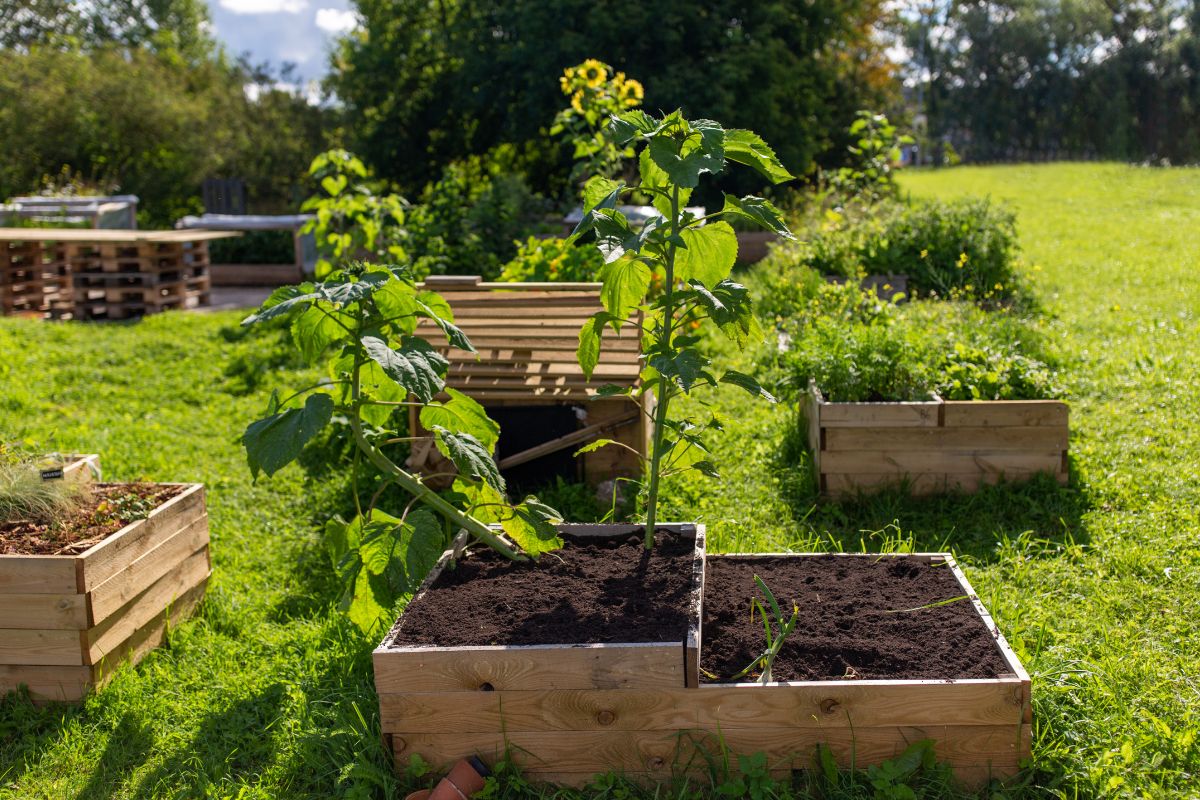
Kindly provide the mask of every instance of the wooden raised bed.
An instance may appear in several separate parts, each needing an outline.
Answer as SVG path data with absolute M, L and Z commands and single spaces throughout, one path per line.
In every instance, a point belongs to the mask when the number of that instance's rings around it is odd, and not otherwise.
M 821 493 L 834 497 L 902 485 L 917 496 L 955 490 L 972 492 L 989 483 L 1026 480 L 1038 473 L 1050 474 L 1063 486 L 1068 482 L 1068 405 L 1054 400 L 990 401 L 952 401 L 839 403 L 826 401 L 817 386 L 810 384 L 806 406 L 808 443 Z
M 909 559 L 927 564 L 945 563 L 994 642 L 1007 671 L 995 678 L 902 680 L 834 680 L 761 683 L 704 683 L 687 697 L 694 727 L 710 734 L 709 747 L 719 735 L 731 752 L 745 754 L 760 752 L 767 754 L 769 769 L 776 773 L 812 767 L 817 746 L 828 747 L 840 766 L 861 768 L 893 758 L 917 740 L 932 739 L 937 760 L 952 766 L 958 780 L 975 787 L 993 778 L 1011 777 L 1019 770 L 1020 761 L 1030 755 L 1032 713 L 1029 677 L 950 554 L 930 553 L 906 555 L 838 554 L 837 558 L 868 559 Z M 830 558 L 815 554 L 729 554 L 709 557 L 709 563 L 720 564 L 722 559 Z M 717 646 L 708 633 L 703 646 Z M 803 627 L 791 635 L 805 637 Z M 770 571 L 761 575 L 771 585 Z
M 698 664 L 705 528 L 671 523 L 659 526 L 680 531 L 693 527 L 696 536 L 689 631 L 677 641 L 586 644 L 462 647 L 393 647 L 394 629 L 374 653 L 375 679 L 380 699 L 382 732 L 399 765 L 415 753 L 439 766 L 475 753 L 491 761 L 511 747 L 511 755 L 533 779 L 580 785 L 596 773 L 614 769 L 650 776 L 669 771 L 675 731 L 685 726 L 690 710 L 679 700 L 694 693 L 699 680 Z M 568 526 L 561 528 L 577 535 L 626 536 L 641 526 Z M 433 570 L 413 602 L 426 592 L 457 552 L 450 549 Z
M 74 454 L 58 457 L 48 457 L 41 467 L 44 480 L 60 479 L 81 484 L 89 484 L 101 479 L 100 457 L 96 454 Z
M 602 309 L 599 283 L 482 283 L 477 276 L 447 276 L 429 279 L 425 286 L 442 294 L 454 312 L 455 324 L 462 328 L 478 351 L 478 356 L 457 349 L 441 348 L 452 364 L 445 384 L 479 401 L 502 425 L 497 457 L 500 468 L 506 472 L 555 455 L 567 461 L 562 468 L 577 471 L 573 477 L 595 483 L 620 477 L 640 477 L 643 465 L 636 454 L 647 454 L 653 398 L 649 393 L 638 401 L 627 397 L 596 398 L 597 389 L 606 385 L 633 386 L 641 371 L 639 338 L 628 329 L 620 338 L 609 332 L 604 338 L 599 364 L 590 380 L 585 379 L 576 357 L 579 331 L 590 316 Z M 610 445 L 571 461 L 571 453 L 596 438 L 614 439 L 633 450 Z M 431 342 L 444 342 L 444 337 L 427 322 L 419 331 Z M 416 408 L 410 410 L 410 429 L 415 436 L 428 435 L 420 426 Z M 413 465 L 419 468 L 428 449 L 417 448 Z M 504 418 L 527 409 L 536 412 L 528 419 Z M 519 445 L 510 444 L 510 437 L 522 439 Z
M 73 701 L 81 699 L 91 687 L 101 686 L 118 666 L 127 660 L 135 662 L 162 641 L 167 625 L 187 616 L 203 596 L 210 571 L 208 522 L 203 484 L 185 484 L 182 492 L 153 510 L 145 520 L 136 520 L 79 555 L 0 555 L 0 696 L 25 684 L 36 701 Z

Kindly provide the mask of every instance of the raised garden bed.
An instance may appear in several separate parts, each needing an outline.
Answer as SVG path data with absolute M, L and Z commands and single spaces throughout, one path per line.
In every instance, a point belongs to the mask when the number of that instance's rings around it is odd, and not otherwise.
M 703 526 L 668 524 L 658 526 L 660 543 L 648 553 L 642 549 L 640 525 L 563 525 L 566 548 L 543 557 L 536 566 L 507 564 L 491 552 L 447 551 L 374 656 L 376 686 L 380 697 L 382 730 L 399 764 L 415 753 L 438 766 L 475 753 L 492 760 L 511 748 L 511 755 L 535 779 L 580 784 L 596 773 L 615 768 L 648 775 L 669 768 L 671 737 L 660 743 L 644 732 L 677 731 L 684 716 L 677 698 L 698 686 L 699 624 L 705 543 Z
M 56 476 L 64 480 L 82 484 L 88 484 L 101 479 L 100 457 L 96 454 L 65 455 L 59 458 L 50 458 L 42 465 L 43 479 L 50 480 L 56 479 L 55 473 L 61 469 L 61 475 Z
M 146 517 L 121 525 L 119 515 L 113 522 L 84 524 L 72 521 L 66 533 L 9 529 L 0 554 L 0 695 L 25 684 L 36 701 L 76 701 L 92 687 L 98 687 L 126 660 L 135 662 L 161 642 L 168 624 L 187 616 L 203 596 L 210 571 L 208 525 L 202 484 L 92 484 L 93 499 L 88 514 L 106 499 L 131 490 L 155 506 Z
M 707 558 L 701 667 L 702 684 L 689 701 L 695 727 L 712 734 L 701 741 L 713 748 L 718 734 L 733 753 L 764 752 L 773 773 L 812 767 L 818 744 L 827 747 L 841 766 L 865 767 L 895 757 L 916 740 L 933 739 L 937 760 L 952 765 L 959 780 L 976 787 L 991 778 L 1012 776 L 1030 752 L 1030 680 L 949 553 L 902 555 L 721 555 Z M 773 683 L 726 682 L 763 651 L 762 622 L 750 616 L 750 598 L 756 594 L 754 574 L 763 579 L 788 614 L 796 603 L 802 616 L 772 667 Z
M 1051 474 L 1061 485 L 1068 483 L 1068 405 L 1057 400 L 975 401 L 877 402 L 845 403 L 827 402 L 818 387 L 810 385 L 806 408 L 809 447 L 821 493 L 835 497 L 899 486 L 917 495 L 954 491 L 972 492 L 989 483 L 1026 480 L 1038 473 Z

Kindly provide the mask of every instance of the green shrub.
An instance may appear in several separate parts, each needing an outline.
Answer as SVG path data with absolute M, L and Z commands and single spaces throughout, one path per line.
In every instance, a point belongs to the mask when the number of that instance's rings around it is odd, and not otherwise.
M 590 247 L 579 247 L 563 238 L 543 238 L 531 237 L 518 246 L 516 256 L 504 266 L 498 280 L 502 282 L 583 282 L 596 281 L 604 260 L 597 249 Z
M 241 237 L 214 240 L 209 243 L 209 250 L 211 261 L 218 264 L 293 264 L 296 258 L 293 233 L 289 230 L 251 230 L 245 231 Z
M 852 278 L 868 274 L 907 275 L 910 295 L 964 298 L 995 304 L 1015 297 L 1019 288 L 1015 268 L 1017 245 L 1014 214 L 1009 210 L 982 199 L 964 199 L 951 202 L 886 203 L 876 206 L 873 210 L 842 214 L 830 212 L 807 232 L 800 233 L 800 242 L 777 244 L 767 258 L 767 268 L 783 275 L 799 266 L 809 267 L 822 274 Z
M 872 293 L 852 286 L 822 289 L 781 328 L 778 380 L 784 390 L 794 396 L 814 380 L 829 400 L 849 402 L 925 400 L 936 394 L 946 399 L 1039 399 L 1059 396 L 1052 358 L 1042 338 L 1017 314 L 1004 310 L 987 312 L 966 301 L 936 302 L 918 301 L 897 305 L 881 301 Z

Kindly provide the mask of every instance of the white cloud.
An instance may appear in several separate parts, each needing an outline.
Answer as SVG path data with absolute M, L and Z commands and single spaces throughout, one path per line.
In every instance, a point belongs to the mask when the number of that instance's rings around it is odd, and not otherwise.
M 219 5 L 223 8 L 236 14 L 263 14 L 282 13 L 297 14 L 308 8 L 308 0 L 219 0 Z
M 329 33 L 336 34 L 344 33 L 357 27 L 358 23 L 356 15 L 353 11 L 330 8 L 321 8 L 316 11 L 315 20 L 317 27 Z

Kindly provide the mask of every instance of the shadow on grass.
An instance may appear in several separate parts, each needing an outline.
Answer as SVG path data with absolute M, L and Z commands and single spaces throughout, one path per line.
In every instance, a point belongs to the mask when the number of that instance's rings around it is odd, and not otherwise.
M 26 691 L 22 689 L 0 696 L 0 789 L 17 784 L 26 771 L 36 766 L 43 753 L 59 741 L 65 728 L 82 713 L 78 705 L 57 703 L 35 706 Z
M 1035 540 L 1048 546 L 1038 550 L 1051 553 L 1056 545 L 1087 543 L 1088 536 L 1081 518 L 1093 505 L 1086 486 L 1074 481 L 1063 487 L 1050 475 L 1038 475 L 1027 482 L 990 485 L 970 494 L 958 492 L 919 497 L 910 495 L 902 486 L 837 500 L 822 498 L 817 492 L 811 456 L 806 445 L 806 423 L 801 415 L 791 420 L 783 436 L 776 466 L 797 474 L 785 487 L 786 501 L 796 522 L 846 551 L 877 550 L 905 542 L 919 551 L 951 550 L 985 564 L 999 559 L 1001 546 L 1019 540 Z
M 85 786 L 76 796 L 76 800 L 110 800 L 125 784 L 130 774 L 150 756 L 155 741 L 150 726 L 132 714 L 126 712 L 109 735 L 104 752 L 100 756 Z

